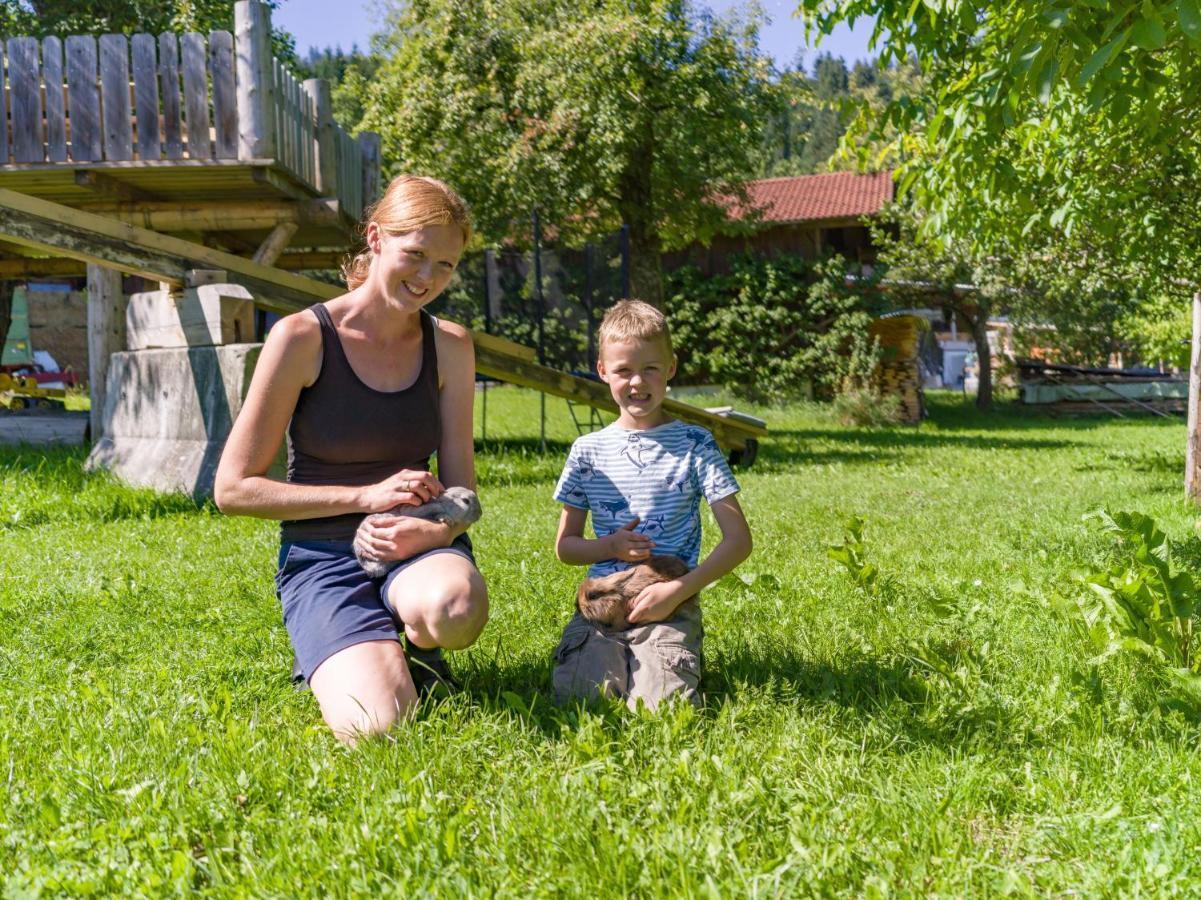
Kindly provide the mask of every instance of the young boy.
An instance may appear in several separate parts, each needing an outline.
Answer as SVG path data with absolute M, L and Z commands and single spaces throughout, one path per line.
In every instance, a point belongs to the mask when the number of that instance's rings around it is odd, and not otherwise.
M 712 435 L 706 429 L 672 419 L 661 407 L 676 366 L 666 319 L 657 309 L 639 300 L 622 300 L 606 313 L 599 330 L 598 375 L 607 383 L 621 413 L 615 423 L 575 440 L 553 496 L 563 505 L 556 542 L 556 556 L 565 563 L 589 566 L 588 577 L 600 577 L 636 564 L 652 555 L 677 555 L 691 570 L 676 580 L 650 585 L 631 602 L 629 630 L 607 632 L 576 614 L 568 624 L 555 654 L 554 691 L 559 701 L 607 694 L 624 698 L 632 709 L 640 698 L 650 709 L 674 694 L 698 704 L 702 630 L 699 604 L 683 602 L 734 568 L 750 554 L 752 543 L 748 527 L 735 495 L 739 489 Z M 699 504 L 702 497 L 709 503 L 722 533 L 722 540 L 698 567 L 701 527 Z M 589 513 L 596 538 L 582 536 Z

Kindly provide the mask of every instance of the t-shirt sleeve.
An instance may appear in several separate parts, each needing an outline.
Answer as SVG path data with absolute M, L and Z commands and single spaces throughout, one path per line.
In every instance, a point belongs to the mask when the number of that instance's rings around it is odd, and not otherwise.
M 708 439 L 699 444 L 695 449 L 693 460 L 693 477 L 698 490 L 710 505 L 726 497 L 739 492 L 740 488 L 722 452 L 715 439 L 710 434 Z
M 572 446 L 554 492 L 554 499 L 558 502 L 581 509 L 589 509 L 580 466 L 581 456 L 581 449 L 577 441 Z

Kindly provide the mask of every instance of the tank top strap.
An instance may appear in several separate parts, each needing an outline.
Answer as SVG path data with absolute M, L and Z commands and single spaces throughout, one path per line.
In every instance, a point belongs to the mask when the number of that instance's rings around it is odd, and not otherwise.
M 436 389 L 439 382 L 439 377 L 436 344 L 437 319 L 431 314 L 422 309 L 421 316 L 423 335 L 423 374 L 427 373 Z
M 318 302 L 309 307 L 319 322 L 322 336 L 322 374 L 326 372 L 332 354 L 336 358 L 340 357 L 341 345 L 332 318 L 324 303 Z M 343 356 L 342 360 L 348 365 Z

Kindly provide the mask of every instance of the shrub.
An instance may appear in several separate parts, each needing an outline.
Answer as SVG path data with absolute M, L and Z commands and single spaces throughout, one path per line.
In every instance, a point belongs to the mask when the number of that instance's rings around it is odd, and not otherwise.
M 707 277 L 690 265 L 668 274 L 666 311 L 680 361 L 678 380 L 684 383 L 718 383 L 737 395 L 756 401 L 777 401 L 806 394 L 830 397 L 835 393 L 844 374 L 839 362 L 856 336 L 865 333 L 872 316 L 871 285 L 848 286 L 846 261 L 837 255 L 815 262 L 789 256 L 769 257 L 749 254 L 733 257 L 729 273 Z

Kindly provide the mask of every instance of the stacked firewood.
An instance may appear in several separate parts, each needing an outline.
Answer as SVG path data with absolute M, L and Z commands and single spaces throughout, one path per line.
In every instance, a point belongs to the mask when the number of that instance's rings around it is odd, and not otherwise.
M 929 327 L 925 319 L 915 316 L 891 316 L 874 320 L 869 327 L 869 336 L 878 339 L 883 353 L 874 381 L 884 398 L 893 398 L 899 403 L 903 422 L 916 425 L 925 415 L 924 397 L 918 361 L 921 332 Z

